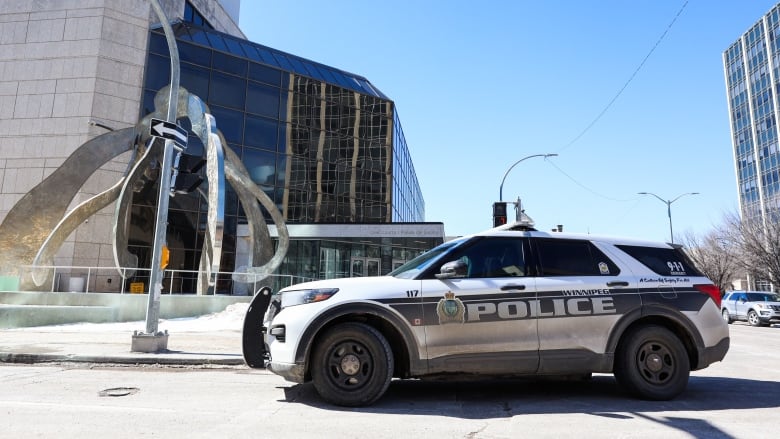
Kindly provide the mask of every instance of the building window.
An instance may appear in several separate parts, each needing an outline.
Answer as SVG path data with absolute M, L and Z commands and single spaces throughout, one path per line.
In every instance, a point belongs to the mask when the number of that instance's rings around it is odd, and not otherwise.
M 189 22 L 199 26 L 204 27 L 210 29 L 215 29 L 196 8 L 192 4 L 189 0 L 185 2 L 184 16 L 183 18 L 185 22 Z

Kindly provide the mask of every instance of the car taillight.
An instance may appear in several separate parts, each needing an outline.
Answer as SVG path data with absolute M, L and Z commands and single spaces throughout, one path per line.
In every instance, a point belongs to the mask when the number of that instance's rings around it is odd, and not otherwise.
M 720 308 L 721 304 L 721 293 L 720 289 L 716 286 L 712 284 L 698 284 L 692 286 L 701 292 L 706 294 L 710 296 L 713 300 L 717 307 Z

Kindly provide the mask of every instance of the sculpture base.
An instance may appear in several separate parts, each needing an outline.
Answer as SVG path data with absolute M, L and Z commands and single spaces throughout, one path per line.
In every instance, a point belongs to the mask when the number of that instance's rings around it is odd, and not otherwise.
M 132 337 L 131 352 L 137 352 L 154 353 L 167 350 L 168 335 L 167 330 L 165 333 L 159 332 L 156 334 L 133 333 Z

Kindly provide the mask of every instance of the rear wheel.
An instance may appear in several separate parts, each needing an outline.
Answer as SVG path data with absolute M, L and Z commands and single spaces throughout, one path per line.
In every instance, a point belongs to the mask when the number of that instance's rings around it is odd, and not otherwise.
M 632 394 L 642 399 L 655 400 L 667 400 L 672 399 L 684 391 L 687 385 L 690 372 L 690 362 L 686 351 L 682 343 L 677 336 L 667 329 L 656 325 L 645 325 L 634 329 L 623 335 L 619 348 L 616 353 L 614 374 L 619 384 Z
M 723 309 L 722 312 L 722 317 L 724 321 L 728 324 L 731 324 L 733 321 L 728 310 L 727 309 Z
M 361 323 L 344 323 L 329 329 L 318 341 L 312 357 L 311 370 L 313 384 L 320 396 L 327 401 L 340 406 L 362 406 L 372 404 L 385 393 L 390 383 L 394 367 L 394 361 L 390 345 L 382 334 L 372 327 Z

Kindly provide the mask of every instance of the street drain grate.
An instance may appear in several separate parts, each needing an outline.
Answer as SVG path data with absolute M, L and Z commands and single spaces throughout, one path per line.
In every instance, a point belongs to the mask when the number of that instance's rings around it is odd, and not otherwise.
M 100 391 L 98 394 L 101 397 L 116 397 L 125 396 L 137 393 L 141 389 L 132 387 L 119 387 L 115 388 L 111 388 Z

